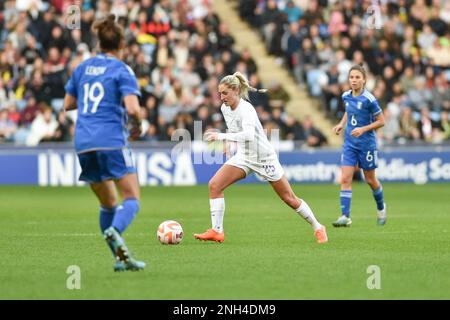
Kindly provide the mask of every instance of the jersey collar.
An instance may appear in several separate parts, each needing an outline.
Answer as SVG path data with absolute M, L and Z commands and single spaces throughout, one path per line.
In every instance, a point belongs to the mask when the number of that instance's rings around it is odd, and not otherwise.
M 112 60 L 117 59 L 115 56 L 104 54 L 106 53 L 99 53 L 98 52 L 97 57 L 103 59 L 108 59 Z

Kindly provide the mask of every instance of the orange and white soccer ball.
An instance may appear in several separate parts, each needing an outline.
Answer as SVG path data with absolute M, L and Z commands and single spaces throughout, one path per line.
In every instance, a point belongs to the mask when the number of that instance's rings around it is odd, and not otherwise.
M 157 232 L 157 238 L 160 242 L 162 244 L 178 244 L 182 241 L 183 237 L 183 231 L 182 226 L 176 221 L 172 220 L 168 220 L 163 222 L 159 225 Z

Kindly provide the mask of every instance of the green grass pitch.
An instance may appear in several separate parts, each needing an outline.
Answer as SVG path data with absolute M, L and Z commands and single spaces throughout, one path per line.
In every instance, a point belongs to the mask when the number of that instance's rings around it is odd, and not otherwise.
M 354 185 L 352 209 L 353 227 L 336 229 L 330 225 L 339 215 L 338 185 L 294 185 L 297 195 L 307 200 L 320 221 L 328 227 L 329 244 L 318 245 L 308 224 L 278 199 L 269 185 L 236 185 L 226 190 L 225 243 L 219 244 L 195 240 L 191 234 L 203 231 L 210 227 L 208 191 L 206 186 L 190 187 L 151 187 L 142 189 L 141 211 L 125 234 L 128 245 L 136 257 L 147 262 L 149 266 L 142 272 L 113 273 L 113 259 L 99 232 L 97 202 L 88 187 L 74 188 L 0 187 L 0 229 L 2 254 L 0 261 L 0 299 L 450 299 L 450 200 L 448 183 L 421 186 L 385 183 L 384 188 L 388 211 L 388 223 L 383 227 L 377 226 L 375 205 L 368 187 L 362 184 Z M 160 222 L 170 219 L 177 220 L 183 225 L 185 237 L 179 246 L 162 246 L 156 239 L 156 229 Z M 69 276 L 66 271 L 70 265 L 78 265 L 81 271 L 81 289 L 69 290 L 65 284 Z M 366 280 L 373 275 L 366 270 L 372 265 L 380 266 L 381 289 L 368 289 Z

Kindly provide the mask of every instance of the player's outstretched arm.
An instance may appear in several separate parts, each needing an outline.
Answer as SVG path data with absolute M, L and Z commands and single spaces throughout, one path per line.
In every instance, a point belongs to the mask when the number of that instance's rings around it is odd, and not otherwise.
M 243 130 L 239 132 L 233 133 L 221 133 L 213 131 L 209 131 L 205 132 L 204 137 L 206 141 L 224 140 L 229 141 L 240 142 L 253 141 L 255 136 L 255 128 L 254 126 L 250 124 L 250 125 L 243 124 Z
M 73 96 L 69 94 L 66 94 L 64 98 L 63 108 L 65 111 L 69 111 L 72 110 L 77 109 L 77 99 Z

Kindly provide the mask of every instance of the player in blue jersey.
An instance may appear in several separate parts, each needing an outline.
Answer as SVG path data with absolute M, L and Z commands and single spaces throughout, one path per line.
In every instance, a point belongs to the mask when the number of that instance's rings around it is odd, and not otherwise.
M 135 76 L 131 68 L 121 61 L 121 52 L 125 45 L 123 29 L 116 23 L 114 14 L 95 22 L 93 28 L 99 39 L 100 53 L 80 64 L 74 71 L 65 87 L 66 91 L 64 102 L 65 110 L 78 109 L 78 114 L 75 130 L 74 144 L 82 171 L 79 179 L 87 182 L 99 200 L 100 206 L 100 228 L 116 260 L 114 267 L 114 271 L 133 270 L 141 270 L 146 264 L 133 258 L 121 235 L 133 220 L 140 208 L 140 190 L 131 151 L 127 140 L 135 138 L 141 133 L 141 125 L 139 115 L 140 107 L 138 99 L 140 93 Z M 118 203 L 116 186 L 122 198 L 122 204 Z M 128 130 L 128 124 L 132 127 Z
M 386 206 L 384 202 L 382 186 L 376 177 L 375 172 L 377 165 L 378 156 L 377 145 L 375 130 L 383 126 L 385 122 L 382 111 L 376 99 L 370 92 L 365 89 L 366 73 L 363 67 L 359 65 L 353 65 L 349 72 L 349 82 L 351 90 L 345 92 L 341 95 L 345 106 L 345 113 L 339 124 L 333 128 L 334 132 L 338 135 L 346 126 L 341 163 L 341 172 L 342 170 L 340 198 L 342 215 L 332 225 L 336 227 L 347 227 L 351 225 L 350 211 L 352 195 L 352 181 L 355 170 L 360 167 L 363 170 L 365 179 L 371 188 L 376 202 L 377 210 L 377 223 L 383 226 L 386 222 Z

